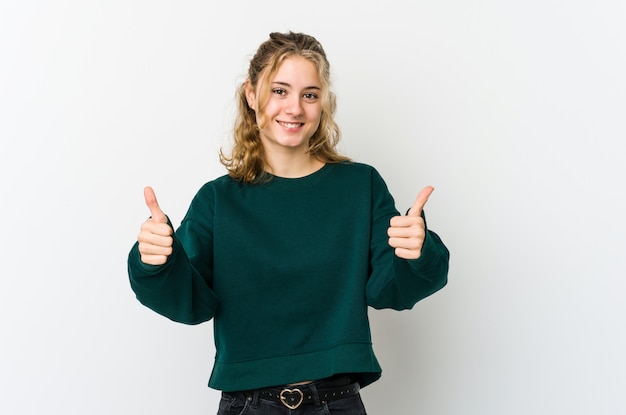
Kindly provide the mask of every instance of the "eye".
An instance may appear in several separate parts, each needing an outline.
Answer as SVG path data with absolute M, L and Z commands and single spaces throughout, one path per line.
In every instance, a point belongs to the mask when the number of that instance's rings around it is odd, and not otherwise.
M 281 88 L 276 88 L 272 90 L 273 93 L 281 96 L 286 94 L 286 90 L 285 90 Z
M 319 97 L 316 93 L 310 92 L 306 93 L 303 96 L 306 100 L 313 101 L 317 100 Z

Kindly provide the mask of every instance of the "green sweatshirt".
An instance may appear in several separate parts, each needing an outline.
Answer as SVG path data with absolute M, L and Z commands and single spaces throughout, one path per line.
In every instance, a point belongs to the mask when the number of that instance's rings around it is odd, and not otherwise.
M 381 369 L 373 352 L 368 317 L 368 306 L 375 308 L 410 309 L 420 300 L 442 288 L 447 282 L 449 252 L 435 233 L 428 230 L 420 259 L 400 260 L 388 244 L 387 230 L 390 218 L 399 214 L 385 183 L 373 167 L 357 163 L 328 164 L 309 176 L 293 179 L 272 177 L 270 181 L 258 184 L 245 184 L 225 176 L 205 184 L 194 198 L 184 219 L 175 233 L 173 252 L 164 266 L 151 266 L 141 262 L 137 244 L 131 250 L 128 261 L 130 283 L 140 303 L 172 320 L 188 324 L 196 324 L 213 319 L 216 354 L 209 387 L 225 391 L 245 390 L 323 378 L 339 373 L 359 373 L 363 387 L 379 378 Z

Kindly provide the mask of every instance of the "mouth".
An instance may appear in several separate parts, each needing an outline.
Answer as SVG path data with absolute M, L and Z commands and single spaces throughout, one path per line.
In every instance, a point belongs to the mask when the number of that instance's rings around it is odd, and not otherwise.
M 304 124 L 305 123 L 287 122 L 278 121 L 279 124 L 284 127 L 288 129 L 296 129 L 302 127 Z

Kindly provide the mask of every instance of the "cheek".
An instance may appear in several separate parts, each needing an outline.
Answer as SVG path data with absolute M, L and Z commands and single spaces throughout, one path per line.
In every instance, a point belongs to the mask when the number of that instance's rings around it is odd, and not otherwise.
M 268 100 L 263 110 L 263 112 L 266 116 L 271 117 L 275 116 L 280 113 L 281 109 L 281 105 L 280 104 L 277 100 L 271 99 L 269 100 Z
M 257 111 L 256 116 L 257 122 L 259 126 L 266 126 L 266 124 L 270 122 L 271 119 L 276 117 L 280 112 L 280 110 L 276 104 L 273 104 L 271 100 L 265 106 L 262 111 Z
M 321 110 L 317 110 L 319 111 L 314 111 L 311 115 L 311 119 L 316 121 L 315 122 L 317 127 L 316 128 L 318 127 L 321 121 Z
M 270 123 L 272 118 L 276 117 L 276 111 L 275 104 L 274 106 L 270 100 L 261 111 L 257 111 L 256 114 L 257 124 L 262 128 L 267 127 L 268 123 Z

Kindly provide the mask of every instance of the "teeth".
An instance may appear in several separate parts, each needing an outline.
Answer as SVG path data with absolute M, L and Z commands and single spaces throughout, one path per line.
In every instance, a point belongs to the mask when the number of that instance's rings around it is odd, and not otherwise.
M 290 128 L 296 128 L 300 126 L 302 124 L 298 123 L 286 123 L 284 122 L 282 123 L 285 127 Z

